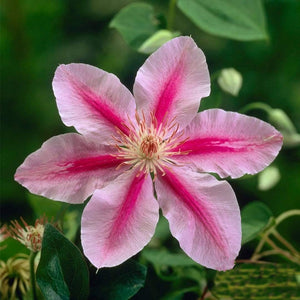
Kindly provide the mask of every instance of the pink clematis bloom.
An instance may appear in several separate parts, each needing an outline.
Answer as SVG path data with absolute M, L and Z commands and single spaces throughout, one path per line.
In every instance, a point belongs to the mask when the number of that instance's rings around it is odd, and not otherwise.
M 204 54 L 190 37 L 178 37 L 168 42 L 150 56 L 138 71 L 133 89 L 134 97 L 120 82 L 117 77 L 98 68 L 84 64 L 59 65 L 52 83 L 62 121 L 68 126 L 74 126 L 79 133 L 69 133 L 53 137 L 44 143 L 40 149 L 28 156 L 16 172 L 15 179 L 33 193 L 67 203 L 82 203 L 88 196 L 93 195 L 83 211 L 81 236 L 84 253 L 96 268 L 116 266 L 137 253 L 150 241 L 159 218 L 159 206 L 169 222 L 171 233 L 179 242 L 181 248 L 195 261 L 209 268 L 224 270 L 232 268 L 241 246 L 241 224 L 239 207 L 231 186 L 225 181 L 219 181 L 205 172 L 214 172 L 223 177 L 229 176 L 236 178 L 246 174 L 254 174 L 262 170 L 274 160 L 282 145 L 282 136 L 276 129 L 261 120 L 236 113 L 213 109 L 197 113 L 201 98 L 208 96 L 210 92 L 210 78 Z

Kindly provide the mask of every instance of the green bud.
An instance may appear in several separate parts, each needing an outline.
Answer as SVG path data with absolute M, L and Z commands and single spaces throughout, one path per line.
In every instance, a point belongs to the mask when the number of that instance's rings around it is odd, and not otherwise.
M 179 32 L 171 32 L 167 30 L 159 30 L 155 33 L 142 44 L 138 50 L 138 51 L 142 53 L 149 54 L 155 51 L 165 43 L 173 38 L 177 36 L 179 36 Z
M 229 68 L 227 69 L 222 69 L 218 78 L 218 83 L 222 90 L 234 96 L 237 96 L 242 86 L 242 76 L 238 71 L 233 68 Z
M 283 142 L 284 146 L 290 148 L 300 146 L 300 134 L 297 133 L 293 134 L 287 134 L 283 133 L 283 138 L 284 136 Z
M 273 109 L 268 112 L 269 114 L 269 122 L 273 124 L 282 134 L 284 138 L 283 143 L 285 147 L 295 147 L 300 145 L 300 134 L 298 134 L 294 125 L 290 119 L 284 111 L 280 109 Z
M 279 181 L 281 176 L 280 177 L 280 173 L 277 167 L 273 166 L 269 166 L 261 172 L 258 176 L 258 189 L 262 191 L 265 191 L 270 189 L 274 187 Z
M 273 109 L 269 111 L 269 119 L 270 123 L 274 124 L 275 127 L 281 131 L 285 132 L 289 134 L 295 134 L 296 132 L 296 130 L 292 122 L 285 112 L 283 110 L 279 109 Z

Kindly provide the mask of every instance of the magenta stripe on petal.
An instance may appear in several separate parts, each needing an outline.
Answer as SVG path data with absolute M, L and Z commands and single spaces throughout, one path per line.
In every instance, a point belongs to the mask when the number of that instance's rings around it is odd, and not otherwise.
M 92 171 L 104 168 L 109 168 L 116 167 L 123 162 L 121 161 L 123 160 L 118 159 L 113 156 L 109 155 L 103 155 L 101 156 L 97 156 L 93 157 L 83 158 L 77 160 L 64 162 L 59 164 L 59 166 L 64 168 L 64 170 L 60 172 L 67 174 L 72 174 L 81 173 L 85 172 Z
M 115 223 L 111 230 L 108 241 L 108 244 L 106 244 L 107 250 L 111 247 L 110 243 L 113 242 L 113 243 L 121 236 L 123 231 L 127 226 L 131 216 L 135 209 L 136 203 L 141 191 L 143 185 L 145 181 L 145 176 L 144 174 L 135 177 L 129 187 L 128 192 L 125 196 L 121 207 L 115 218 Z
M 251 140 L 247 141 L 243 140 L 236 140 L 228 138 L 220 138 L 216 137 L 210 138 L 200 138 L 186 141 L 185 143 L 173 151 L 179 151 L 179 149 L 182 151 L 188 151 L 188 155 L 209 153 L 232 152 L 248 152 L 258 147 L 265 147 L 268 142 L 263 143 L 257 143 L 251 142 Z M 274 140 L 272 138 L 272 143 Z
M 180 61 L 177 66 L 175 70 L 171 73 L 168 79 L 164 85 L 161 89 L 161 91 L 159 94 L 159 98 L 156 109 L 155 110 L 155 116 L 159 124 L 160 123 L 162 122 L 167 113 L 170 109 L 176 96 L 177 92 L 182 80 L 182 74 L 184 66 L 182 61 Z
M 184 130 L 185 136 L 189 138 L 185 143 L 172 150 L 179 153 L 184 151 L 185 155 L 177 155 L 176 160 L 179 164 L 184 162 L 195 165 L 198 170 L 217 173 L 222 177 L 230 176 L 236 178 L 248 174 L 254 174 L 260 171 L 270 164 L 277 155 L 282 145 L 282 135 L 271 125 L 256 118 L 247 116 L 232 112 L 228 112 L 218 109 L 212 109 L 200 112 Z
M 159 215 L 159 207 L 153 195 L 153 185 L 150 175 L 141 174 L 137 176 L 137 170 L 131 170 L 124 173 L 103 188 L 96 190 L 83 212 L 82 219 L 82 233 L 81 237 L 84 253 L 93 264 L 98 268 L 115 266 L 123 262 L 141 250 L 150 240 L 153 236 Z
M 210 79 L 205 57 L 203 53 L 196 45 L 192 38 L 181 36 L 166 43 L 149 57 L 144 64 L 138 71 L 134 85 L 133 90 L 138 110 L 146 112 L 153 111 L 158 123 L 164 122 L 165 118 L 169 120 L 175 119 L 180 128 L 184 128 L 195 116 L 199 108 L 201 98 L 208 96 L 210 92 Z
M 118 128 L 124 133 L 128 135 L 129 134 L 129 130 L 127 126 L 125 125 L 125 121 L 118 116 L 112 107 L 110 107 L 105 103 L 110 102 L 102 98 L 91 91 L 88 86 L 87 86 L 82 83 L 78 83 L 73 79 L 69 73 L 68 72 L 68 76 L 71 83 L 73 87 L 76 91 L 79 96 L 95 111 L 102 116 L 101 117 L 101 118 L 105 118 L 113 127 L 117 127 Z
M 197 198 L 189 192 L 176 176 L 169 170 L 165 169 L 166 174 L 163 178 L 163 181 L 170 186 L 171 189 L 177 194 L 179 198 L 183 200 L 185 204 L 196 216 L 199 219 L 211 236 L 215 241 L 217 246 L 223 251 L 227 251 L 226 243 L 224 243 L 222 236 L 219 231 L 217 225 L 214 221 L 214 218 L 206 208 L 201 202 L 201 199 Z
M 81 203 L 97 189 L 101 187 L 107 182 L 116 178 L 122 172 L 122 168 L 118 169 L 118 167 L 123 161 L 113 156 L 117 151 L 115 147 L 99 145 L 90 139 L 75 133 L 69 133 L 63 135 L 55 136 L 44 143 L 40 149 L 28 156 L 24 162 L 17 170 L 14 179 L 27 188 L 30 192 L 44 196 L 48 198 L 71 203 Z

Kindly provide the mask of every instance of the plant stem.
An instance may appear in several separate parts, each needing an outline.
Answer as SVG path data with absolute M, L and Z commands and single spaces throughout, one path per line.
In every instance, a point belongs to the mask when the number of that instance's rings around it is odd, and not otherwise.
M 268 113 L 271 109 L 272 110 L 271 106 L 270 106 L 267 104 L 260 102 L 254 102 L 252 103 L 251 103 L 245 106 L 241 109 L 238 111 L 241 113 L 245 113 L 251 110 L 258 109 L 262 110 Z
M 176 1 L 178 0 L 170 0 L 169 5 L 169 7 L 167 19 L 167 29 L 171 31 L 172 31 L 175 15 L 175 11 Z
M 280 255 L 284 256 L 291 261 L 300 264 L 300 255 L 298 251 L 287 241 L 279 234 L 276 228 L 281 222 L 288 218 L 292 216 L 300 215 L 300 210 L 294 209 L 296 210 L 290 210 L 285 212 L 280 215 L 275 219 L 275 223 L 272 227 L 265 231 L 250 260 L 255 261 L 265 256 L 274 255 Z M 287 251 L 277 246 L 270 238 L 270 234 L 274 235 L 274 236 L 282 245 L 286 247 L 289 251 Z M 273 249 L 261 252 L 262 249 L 265 243 L 266 243 Z
M 267 235 L 267 233 L 265 233 L 261 238 L 251 258 L 252 261 L 252 259 L 255 260 L 254 258 L 255 258 L 262 249 L 265 242 L 265 238 Z
M 37 296 L 36 285 L 35 267 L 34 261 L 37 254 L 37 252 L 33 252 L 33 250 L 30 255 L 29 261 L 30 265 L 30 277 L 32 292 L 32 299 L 34 300 L 38 300 Z
M 294 255 L 300 257 L 300 255 L 296 249 L 285 239 L 279 234 L 277 230 L 273 229 L 272 233 L 282 245 L 283 245 Z
M 291 261 L 296 262 L 294 263 L 300 264 L 300 260 L 289 252 L 284 250 L 279 247 L 268 237 L 265 238 L 266 243 L 270 245 L 277 253 L 283 256 L 284 256 Z M 264 253 L 262 252 L 260 255 L 261 255 Z
M 271 249 L 273 250 L 267 250 L 263 252 L 262 252 L 259 254 L 257 254 L 250 259 L 253 259 L 253 261 L 256 261 L 263 257 L 272 255 L 276 255 L 281 254 L 278 250 Z
M 284 220 L 289 217 L 293 216 L 300 215 L 300 210 L 294 209 L 295 210 L 290 210 L 283 213 L 276 218 L 276 226 Z

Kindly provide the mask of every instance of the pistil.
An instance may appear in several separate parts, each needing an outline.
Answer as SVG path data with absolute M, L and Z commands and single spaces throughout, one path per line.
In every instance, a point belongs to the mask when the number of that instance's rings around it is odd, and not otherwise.
M 119 137 L 114 137 L 117 143 L 115 146 L 117 147 L 119 153 L 114 156 L 123 160 L 122 165 L 129 165 L 133 168 L 139 168 L 139 175 L 141 172 L 148 173 L 153 173 L 155 178 L 158 168 L 164 176 L 164 168 L 168 168 L 168 164 L 176 165 L 176 164 L 171 157 L 178 154 L 182 155 L 190 153 L 188 151 L 182 152 L 177 147 L 186 142 L 188 138 L 182 140 L 183 132 L 178 134 L 179 125 L 175 122 L 175 118 L 169 122 L 165 121 L 159 125 L 154 115 L 150 114 L 150 125 L 148 125 L 144 114 L 142 111 L 142 116 L 136 113 L 136 126 L 129 118 L 129 125 L 130 133 L 128 136 L 118 129 Z M 171 150 L 177 148 L 175 152 Z

